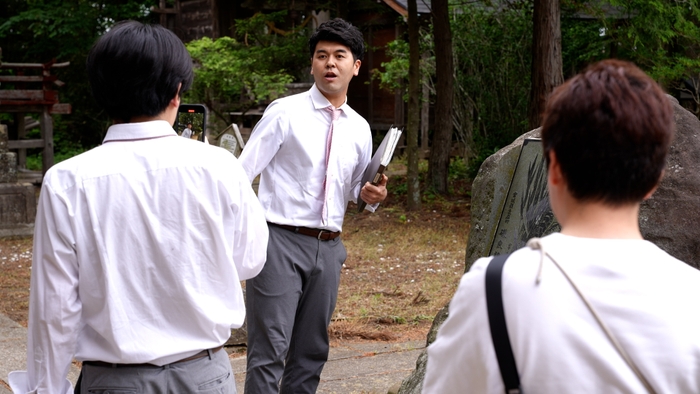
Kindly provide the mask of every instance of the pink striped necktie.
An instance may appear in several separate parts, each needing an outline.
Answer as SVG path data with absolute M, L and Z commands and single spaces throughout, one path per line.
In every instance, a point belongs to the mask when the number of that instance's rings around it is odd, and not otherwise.
M 326 174 L 323 185 L 324 187 L 324 200 L 322 214 L 322 222 L 327 225 L 328 222 L 328 217 L 327 200 L 328 190 L 327 186 L 328 174 L 328 167 L 332 143 L 333 134 L 335 121 L 338 119 L 342 111 L 341 109 L 337 109 L 331 105 L 324 108 L 324 109 L 331 114 L 331 121 L 329 131 L 327 136 L 325 161 L 326 167 Z

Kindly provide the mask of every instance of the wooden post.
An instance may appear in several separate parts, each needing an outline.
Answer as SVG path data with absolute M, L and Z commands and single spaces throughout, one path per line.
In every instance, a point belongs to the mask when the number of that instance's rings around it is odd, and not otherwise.
M 54 154 L 53 131 L 53 125 L 51 116 L 48 107 L 45 107 L 40 117 L 40 124 L 42 137 L 44 144 L 42 155 L 42 169 L 44 175 L 47 171 L 54 163 Z
M 369 83 L 367 84 L 368 90 L 368 119 L 367 119 L 370 124 L 374 124 L 375 120 L 374 109 L 374 82 L 372 81 L 372 77 L 371 70 L 375 67 L 374 63 L 373 50 L 366 51 L 367 63 L 368 77 Z M 367 36 L 368 44 L 368 48 L 373 48 L 373 39 L 374 33 L 372 24 L 369 26 L 369 32 Z
M 17 139 L 22 140 L 26 136 L 26 132 L 25 113 L 19 112 L 15 114 L 16 118 L 17 132 Z M 18 151 L 18 169 L 26 169 L 26 159 L 27 153 L 26 149 L 20 148 Z
M 421 134 L 421 141 L 420 158 L 424 160 L 427 156 L 429 151 L 429 115 L 430 99 L 429 94 L 430 94 L 427 75 L 422 75 L 421 80 L 422 84 L 420 124 Z M 427 61 L 428 53 L 424 52 L 422 56 L 424 61 Z

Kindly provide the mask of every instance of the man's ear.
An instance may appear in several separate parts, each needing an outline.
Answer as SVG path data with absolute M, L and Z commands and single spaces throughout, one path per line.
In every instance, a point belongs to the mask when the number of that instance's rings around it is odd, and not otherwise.
M 564 177 L 561 168 L 560 163 L 559 163 L 553 150 L 550 150 L 548 153 L 549 162 L 548 169 L 548 180 L 552 185 L 556 185 L 558 186 L 565 183 Z
M 182 85 L 182 83 L 179 83 L 177 90 L 174 97 L 171 100 L 169 104 L 177 108 L 179 107 L 181 101 L 180 92 Z
M 359 59 L 355 60 L 354 65 L 353 75 L 356 76 L 359 74 L 359 70 L 361 65 L 361 61 L 362 60 Z

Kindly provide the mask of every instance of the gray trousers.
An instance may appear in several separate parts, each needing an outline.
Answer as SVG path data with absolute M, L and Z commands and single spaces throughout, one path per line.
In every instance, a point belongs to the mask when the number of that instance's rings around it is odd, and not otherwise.
M 267 261 L 261 273 L 246 282 L 246 300 L 248 339 L 245 394 L 289 393 L 298 394 L 316 392 L 322 369 L 328 357 L 329 341 L 327 329 L 336 304 L 341 268 L 347 256 L 346 250 L 339 237 L 329 241 L 323 241 L 270 225 Z
M 199 359 L 162 366 L 116 367 L 83 365 L 80 392 L 84 394 L 181 394 L 191 393 L 208 394 L 236 394 L 235 380 L 228 355 L 224 349 Z

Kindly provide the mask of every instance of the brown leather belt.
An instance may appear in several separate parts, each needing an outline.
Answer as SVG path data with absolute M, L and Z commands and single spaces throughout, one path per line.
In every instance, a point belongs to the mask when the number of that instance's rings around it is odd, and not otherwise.
M 332 240 L 336 238 L 340 235 L 341 231 L 334 232 L 323 230 L 304 227 L 291 226 L 268 222 L 271 225 L 297 233 L 304 235 L 309 236 L 325 241 Z
M 151 367 L 161 367 L 153 364 L 146 363 L 138 364 L 120 364 L 110 363 L 99 361 L 84 361 L 83 364 L 93 366 L 105 367 L 114 368 L 128 368 Z M 210 350 L 212 354 L 221 350 L 224 347 L 222 346 L 221 346 L 207 350 L 203 350 L 196 354 L 171 363 L 169 364 L 176 364 L 189 361 L 195 360 L 207 356 Z

